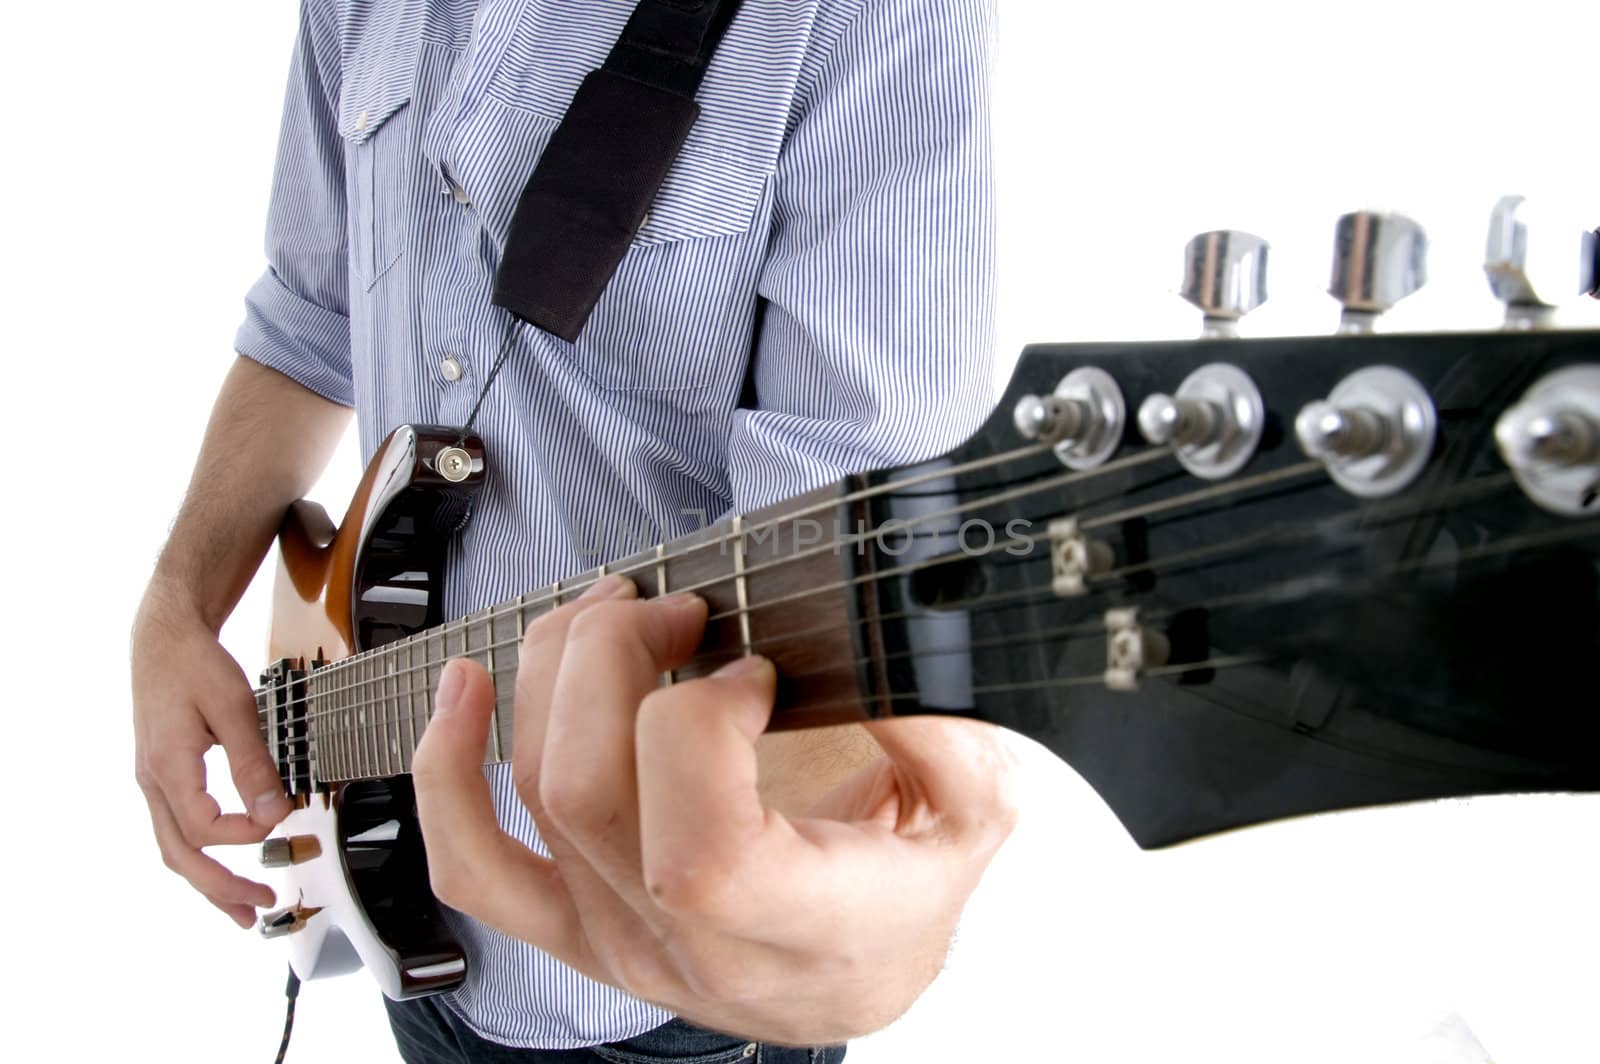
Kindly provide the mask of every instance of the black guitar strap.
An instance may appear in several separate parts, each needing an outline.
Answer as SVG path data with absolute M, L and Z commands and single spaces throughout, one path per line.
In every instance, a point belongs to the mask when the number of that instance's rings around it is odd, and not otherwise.
M 570 342 L 575 341 L 645 218 L 647 211 L 700 111 L 693 97 L 715 50 L 736 13 L 740 0 L 641 0 L 603 65 L 586 76 L 519 198 L 495 282 L 493 302 L 524 321 Z

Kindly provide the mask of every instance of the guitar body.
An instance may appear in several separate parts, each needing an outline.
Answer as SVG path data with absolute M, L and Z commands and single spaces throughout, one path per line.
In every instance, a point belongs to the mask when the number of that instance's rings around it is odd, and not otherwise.
M 436 457 L 456 443 L 454 430 L 406 427 L 387 439 L 368 468 L 343 523 L 336 531 L 320 506 L 302 501 L 290 509 L 281 527 L 270 640 L 273 665 L 264 678 L 289 704 L 311 670 L 439 623 L 444 551 L 449 536 L 465 519 L 482 470 L 481 445 L 469 439 L 464 446 L 471 459 L 471 473 L 454 483 L 437 472 Z M 431 892 L 410 775 L 342 782 L 312 779 L 306 761 L 279 759 L 295 809 L 277 831 L 278 863 L 287 863 L 295 897 L 263 931 L 289 937 L 290 963 L 301 979 L 323 978 L 367 967 L 388 997 L 398 1000 L 448 990 L 461 982 L 467 964 Z

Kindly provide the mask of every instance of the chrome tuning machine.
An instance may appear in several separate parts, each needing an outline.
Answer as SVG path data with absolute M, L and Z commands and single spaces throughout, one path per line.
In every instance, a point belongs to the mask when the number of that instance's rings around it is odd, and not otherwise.
M 1584 516 L 1600 513 L 1600 365 L 1577 365 L 1552 372 L 1535 383 L 1516 405 L 1507 410 L 1496 423 L 1495 436 L 1501 454 L 1529 498 L 1548 511 L 1567 516 Z
M 1014 424 L 1023 437 L 1051 444 L 1058 459 L 1071 469 L 1087 469 L 1104 463 L 1119 447 L 1127 420 L 1126 404 L 1120 388 L 1110 374 L 1096 367 L 1080 367 L 1064 376 L 1049 396 L 1024 395 L 1013 409 Z
M 1400 300 L 1420 289 L 1426 282 L 1427 235 L 1419 223 L 1400 214 L 1364 211 L 1341 215 L 1336 225 L 1334 258 L 1329 293 L 1343 305 L 1339 331 L 1343 333 L 1371 332 L 1378 317 Z
M 1484 269 L 1491 291 L 1506 306 L 1505 327 L 1509 329 L 1539 328 L 1549 324 L 1555 311 L 1554 294 L 1570 288 L 1572 280 L 1571 260 L 1554 245 L 1551 232 L 1557 226 L 1528 223 L 1525 197 L 1518 195 L 1501 197 L 1491 214 L 1485 252 Z
M 1294 423 L 1296 438 L 1305 455 L 1323 463 L 1332 479 L 1347 492 L 1364 498 L 1394 495 L 1417 479 L 1432 453 L 1437 429 L 1437 413 L 1427 390 L 1410 374 L 1390 366 L 1368 366 L 1342 379 L 1325 399 L 1304 405 Z
M 1222 479 L 1235 473 L 1249 461 L 1259 446 L 1265 420 L 1265 407 L 1259 391 L 1247 373 L 1228 363 L 1213 363 L 1198 368 L 1186 377 L 1173 395 L 1155 394 L 1145 399 L 1138 413 L 1139 429 L 1146 440 L 1155 445 L 1171 445 L 1179 461 L 1191 473 L 1204 479 Z
M 1237 335 L 1236 323 L 1241 317 L 1267 301 L 1266 272 L 1269 244 L 1262 238 L 1238 230 L 1219 230 L 1199 234 L 1190 240 L 1185 250 L 1185 269 L 1180 295 L 1204 313 L 1202 337 L 1232 337 Z

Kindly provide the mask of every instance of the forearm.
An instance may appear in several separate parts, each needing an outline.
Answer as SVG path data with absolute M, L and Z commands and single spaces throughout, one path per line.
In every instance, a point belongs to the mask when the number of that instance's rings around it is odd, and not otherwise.
M 313 393 L 291 379 L 248 358 L 238 357 L 217 397 L 185 499 L 155 569 L 140 617 L 174 609 L 191 614 L 212 629 L 219 629 L 248 584 L 271 543 L 287 506 L 305 494 L 325 467 L 348 421 L 350 411 Z

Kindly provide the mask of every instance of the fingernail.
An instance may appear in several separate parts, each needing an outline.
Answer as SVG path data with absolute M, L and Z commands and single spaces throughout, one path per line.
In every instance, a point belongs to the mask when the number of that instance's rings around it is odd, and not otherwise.
M 652 601 L 665 608 L 675 610 L 686 610 L 700 607 L 703 601 L 700 597 L 690 592 L 675 592 Z
M 264 819 L 277 819 L 280 813 L 285 812 L 284 807 L 288 805 L 288 801 L 285 795 L 280 791 L 270 791 L 257 796 L 252 803 L 252 809 L 256 817 Z
M 636 590 L 631 580 L 615 573 L 600 578 L 592 584 L 579 596 L 579 600 L 596 600 L 622 597 Z
M 454 709 L 465 682 L 464 667 L 460 660 L 451 660 L 443 668 L 435 696 L 435 707 L 437 712 L 447 712 Z
M 737 678 L 749 676 L 772 667 L 768 659 L 759 655 L 748 655 L 737 659 L 722 666 L 712 673 L 712 677 L 723 678 Z

